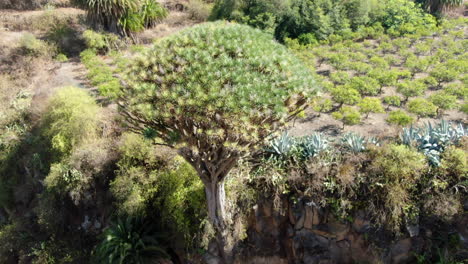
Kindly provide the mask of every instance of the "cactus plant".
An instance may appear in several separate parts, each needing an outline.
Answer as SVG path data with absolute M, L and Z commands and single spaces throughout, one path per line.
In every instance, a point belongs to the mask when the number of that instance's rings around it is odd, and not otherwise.
M 468 134 L 466 130 L 461 123 L 454 127 L 450 122 L 443 120 L 437 125 L 435 126 L 428 122 L 423 128 L 415 128 L 411 126 L 410 128 L 404 128 L 400 138 L 405 145 L 415 146 L 420 151 L 425 154 L 431 164 L 435 166 L 440 166 L 440 155 L 448 145 L 457 144 L 461 138 Z
M 341 138 L 341 142 L 344 147 L 352 152 L 356 153 L 364 151 L 366 149 L 365 144 L 366 146 L 366 138 L 362 136 L 358 135 L 354 133 L 347 133 Z
M 322 133 L 315 133 L 310 136 L 305 137 L 299 145 L 301 152 L 302 157 L 306 159 L 317 156 L 317 155 L 326 150 L 329 148 L 329 142 Z
M 288 155 L 295 147 L 295 141 L 296 141 L 293 137 L 289 136 L 289 132 L 285 132 L 279 137 L 272 140 L 266 150 L 269 154 L 270 153 L 275 157 L 284 157 Z

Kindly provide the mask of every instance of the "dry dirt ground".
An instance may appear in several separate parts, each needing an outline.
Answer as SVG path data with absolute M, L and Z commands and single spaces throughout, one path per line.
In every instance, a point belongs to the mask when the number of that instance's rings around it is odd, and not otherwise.
M 389 136 L 394 136 L 399 133 L 400 129 L 394 126 L 390 126 L 386 123 L 384 114 L 370 114 L 368 118 L 363 120 L 362 124 L 353 126 L 346 126 L 343 131 L 341 122 L 333 119 L 330 115 L 324 114 L 319 116 L 315 113 L 309 110 L 307 114 L 306 118 L 296 120 L 290 129 L 290 133 L 295 136 L 309 135 L 317 131 L 322 132 L 331 136 L 335 136 L 341 133 L 351 131 L 367 136 L 374 136 L 378 137 Z M 61 63 L 55 62 L 38 65 L 37 74 L 30 83 L 31 89 L 35 93 L 33 106 L 40 107 L 47 98 L 55 91 L 61 87 L 70 86 L 75 86 L 95 90 L 89 84 L 86 79 L 86 68 L 80 63 L 79 58 L 71 58 L 69 61 Z M 0 10 L 0 47 L 15 47 L 24 33 L 29 32 L 41 34 L 33 31 L 35 18 L 43 16 L 47 11 L 10 11 Z M 167 36 L 185 28 L 192 26 L 198 22 L 190 18 L 187 13 L 178 11 L 171 11 L 168 17 L 154 28 L 147 30 L 139 35 L 140 43 L 144 45 L 150 45 L 155 39 Z M 53 10 L 65 17 L 72 17 L 81 16 L 84 14 L 82 10 L 71 8 L 60 8 Z M 447 111 L 444 115 L 444 119 L 460 122 L 467 123 L 466 115 L 456 111 Z M 429 121 L 433 122 L 437 120 L 425 118 L 418 121 L 416 125 L 422 125 Z M 0 48 L 0 58 L 4 55 Z
M 95 90 L 86 79 L 86 69 L 77 56 L 74 58 L 70 58 L 67 62 L 37 61 L 30 67 L 34 67 L 34 73 L 32 78 L 28 82 L 28 87 L 22 87 L 34 94 L 32 106 L 35 113 L 40 113 L 48 97 L 58 89 L 68 86 L 72 86 Z M 44 34 L 41 30 L 37 30 L 34 25 L 39 18 L 40 22 L 47 14 L 48 10 L 28 11 L 22 11 L 0 10 L 0 59 L 10 56 L 12 51 L 19 46 L 20 40 L 25 33 L 32 33 L 39 37 Z M 154 28 L 141 33 L 139 38 L 143 44 L 151 44 L 154 39 L 163 37 L 195 24 L 196 21 L 191 20 L 187 13 L 174 11 L 170 15 Z M 71 8 L 59 8 L 52 11 L 64 17 L 76 17 L 84 14 L 82 10 Z

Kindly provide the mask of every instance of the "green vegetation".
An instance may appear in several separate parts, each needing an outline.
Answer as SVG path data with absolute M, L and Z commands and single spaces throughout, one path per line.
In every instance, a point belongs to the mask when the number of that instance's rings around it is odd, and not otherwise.
M 118 78 L 114 77 L 115 70 L 105 63 L 101 58 L 96 55 L 96 50 L 91 49 L 87 49 L 80 54 L 81 60 L 83 64 L 87 67 L 88 71 L 87 76 L 92 84 L 98 88 L 100 94 L 106 97 L 111 98 L 115 98 L 118 96 L 120 88 L 120 83 Z
M 430 30 L 435 27 L 435 19 L 431 15 L 425 14 L 421 8 L 411 1 L 401 0 L 394 0 L 382 2 L 372 0 L 360 1 L 356 0 L 343 2 L 328 0 L 313 1 L 307 0 L 280 1 L 276 0 L 247 1 L 241 0 L 216 0 L 211 17 L 213 19 L 225 19 L 247 24 L 274 34 L 277 39 L 282 41 L 288 38 L 298 39 L 301 44 L 315 44 L 319 41 L 328 41 L 333 42 L 348 39 L 374 37 L 381 36 L 385 31 L 391 35 L 396 36 L 414 33 L 419 29 Z
M 366 114 L 366 118 L 368 118 L 370 112 L 371 113 L 383 113 L 385 112 L 380 99 L 376 98 L 371 98 L 367 97 L 369 98 L 364 98 L 358 105 L 360 109 L 360 112 Z
M 407 114 L 405 111 L 401 110 L 396 110 L 391 112 L 390 112 L 387 119 L 387 122 L 391 124 L 395 124 L 401 126 L 406 126 L 414 122 L 414 118 Z
M 157 241 L 158 237 L 156 230 L 152 229 L 151 223 L 146 222 L 142 219 L 138 218 L 127 217 L 125 220 L 118 219 L 117 223 L 107 229 L 103 234 L 104 239 L 98 247 L 96 253 L 98 262 L 103 263 L 147 263 L 156 259 L 161 259 L 168 258 L 169 255 L 165 252 L 165 248 Z
M 457 101 L 457 100 L 456 96 L 452 95 L 449 94 L 443 91 L 434 94 L 430 96 L 430 100 L 432 104 L 434 104 L 437 108 L 437 114 L 440 114 L 441 110 L 447 110 L 454 109 L 456 105 Z
M 316 91 L 315 84 L 310 75 L 297 58 L 290 54 L 286 48 L 273 41 L 270 36 L 247 26 L 220 22 L 203 24 L 161 40 L 134 60 L 126 77 L 127 86 L 122 87 L 122 93 L 118 100 L 122 114 L 133 128 L 158 137 L 167 143 L 179 149 L 179 153 L 195 168 L 205 187 L 208 207 L 208 217 L 217 234 L 217 242 L 221 258 L 226 260 L 225 249 L 225 236 L 226 226 L 224 196 L 224 181 L 229 172 L 236 164 L 241 155 L 253 149 L 258 143 L 298 114 L 307 106 L 307 98 Z M 250 80 L 258 80 L 253 84 Z M 177 147 L 177 143 L 185 144 Z
M 167 11 L 155 0 L 120 0 L 116 1 L 112 0 L 80 0 L 81 4 L 88 12 L 88 17 L 95 27 L 103 26 L 105 30 L 125 36 L 132 36 L 132 33 L 141 31 L 145 28 L 154 26 L 157 21 L 163 18 L 167 15 Z
M 419 98 L 418 98 L 408 102 L 408 108 L 409 112 L 416 114 L 418 118 L 423 117 L 433 116 L 436 114 L 437 108 L 434 104 L 429 101 L 425 99 Z
M 81 89 L 72 87 L 67 87 L 61 89 L 55 96 L 51 98 L 50 104 L 44 119 L 47 128 L 44 132 L 44 135 L 49 138 L 53 149 L 61 154 L 68 154 L 73 148 L 97 137 L 97 125 L 99 121 L 98 107 L 93 98 L 88 95 L 87 92 Z
M 164 6 L 178 10 L 156 28 L 145 31 L 168 14 L 155 0 L 77 0 L 88 12 L 88 22 L 84 10 L 47 8 L 30 13 L 4 12 L 0 24 L 9 30 L 0 32 L 0 186 L 0 263 L 133 263 L 198 262 L 229 263 L 280 255 L 294 262 L 310 262 L 310 255 L 318 261 L 333 259 L 338 251 L 344 262 L 397 261 L 400 245 L 412 242 L 407 262 L 430 263 L 462 263 L 465 250 L 462 237 L 468 187 L 467 130 L 462 122 L 468 110 L 466 18 L 444 19 L 444 12 L 459 1 L 414 1 L 337 0 L 216 0 L 166 1 Z M 360 253 L 347 261 L 346 240 Z M 337 248 L 322 241 L 322 235 L 337 241 Z M 206 19 L 230 19 L 191 26 Z M 294 255 L 289 255 L 289 242 L 294 246 Z M 288 241 L 285 246 L 281 240 L 287 232 Z M 426 10 L 438 16 L 438 23 Z M 313 250 L 306 244 L 313 241 Z
M 339 111 L 332 113 L 333 118 L 340 120 L 343 122 L 343 130 L 345 125 L 355 125 L 360 123 L 361 121 L 361 116 L 359 112 L 360 111 L 358 111 L 352 107 L 346 106 L 342 106 Z
M 22 37 L 20 41 L 20 48 L 24 53 L 25 54 L 30 56 L 39 57 L 47 56 L 49 57 L 53 55 L 55 51 L 54 52 L 54 47 L 49 45 L 49 44 L 44 41 L 38 39 L 33 35 L 29 33 L 25 33 Z
M 437 118 L 447 110 L 461 109 L 467 88 L 463 84 L 467 72 L 463 44 L 459 41 L 455 41 L 457 34 L 452 33 L 460 31 L 456 25 L 466 24 L 466 19 L 461 18 L 453 21 L 444 21 L 440 29 L 432 29 L 436 37 L 430 38 L 424 37 L 432 33 L 420 27 L 416 32 L 397 37 L 390 34 L 382 34 L 373 39 L 366 39 L 361 42 L 352 41 L 343 39 L 325 44 L 304 45 L 290 40 L 286 44 L 297 53 L 311 69 L 317 69 L 317 79 L 326 92 L 325 98 L 330 98 L 331 102 L 327 101 L 325 111 L 321 109 L 323 105 L 319 103 L 313 104 L 314 110 L 328 115 L 345 106 L 350 106 L 368 104 L 370 100 L 377 104 L 374 98 L 381 99 L 386 106 L 386 119 L 389 125 L 405 125 L 412 122 L 412 118 L 407 112 L 414 114 L 419 117 Z M 361 113 L 366 116 L 373 113 L 366 110 Z M 336 112 L 334 118 L 342 119 Z M 381 108 L 377 107 L 375 112 L 381 112 Z M 357 126 L 361 122 L 350 122 Z M 433 90 L 440 90 L 434 94 Z M 322 102 L 319 98 L 315 102 Z M 451 110 L 450 115 L 454 115 Z
M 419 180 L 421 176 L 427 168 L 425 156 L 403 145 L 390 145 L 378 150 L 375 158 L 371 164 L 376 173 L 377 178 L 373 179 L 374 183 L 373 187 L 378 189 L 384 193 L 379 194 L 386 208 L 383 215 L 379 216 L 392 228 L 397 230 L 401 222 L 404 215 L 406 214 L 405 209 L 412 207 L 410 194 Z M 378 188 L 379 184 L 384 188 Z
M 389 106 L 393 106 L 397 107 L 401 106 L 401 98 L 398 96 L 387 96 L 383 98 L 383 102 Z

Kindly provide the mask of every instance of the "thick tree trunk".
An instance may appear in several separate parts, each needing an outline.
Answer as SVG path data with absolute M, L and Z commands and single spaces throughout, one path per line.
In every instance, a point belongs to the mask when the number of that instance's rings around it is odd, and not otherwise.
M 205 191 L 207 200 L 208 210 L 208 217 L 210 222 L 215 230 L 216 234 L 216 240 L 220 257 L 223 263 L 230 263 L 229 257 L 230 253 L 226 250 L 226 234 L 225 209 L 225 196 L 224 181 L 219 182 L 210 182 L 205 185 Z
M 202 152 L 197 153 L 188 148 L 183 148 L 179 149 L 179 154 L 194 167 L 204 185 L 208 210 L 208 218 L 215 231 L 216 239 L 218 250 L 218 256 L 223 264 L 227 264 L 231 263 L 231 253 L 227 243 L 228 229 L 226 226 L 224 181 L 229 172 L 235 165 L 239 158 L 239 154 L 228 151 L 222 147 L 218 148 L 209 148 Z

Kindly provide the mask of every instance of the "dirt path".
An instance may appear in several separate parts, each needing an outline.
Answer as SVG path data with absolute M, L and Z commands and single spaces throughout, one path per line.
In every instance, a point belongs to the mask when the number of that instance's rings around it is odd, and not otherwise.
M 90 88 L 87 83 L 85 76 L 86 70 L 83 64 L 77 59 L 74 59 L 67 62 L 60 63 L 52 70 L 53 72 L 50 79 L 49 86 L 53 88 L 56 87 L 60 87 L 73 86 L 81 88 Z

